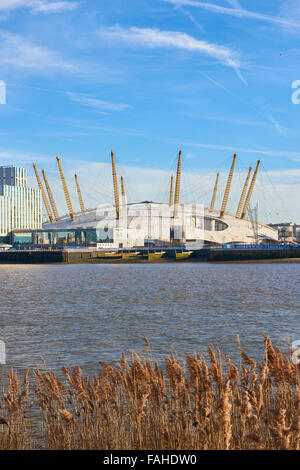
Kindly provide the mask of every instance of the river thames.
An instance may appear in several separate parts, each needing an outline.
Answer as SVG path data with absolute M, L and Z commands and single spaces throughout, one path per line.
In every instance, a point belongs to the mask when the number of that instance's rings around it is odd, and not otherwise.
M 208 345 L 213 345 L 236 361 L 240 360 L 236 339 L 238 335 L 245 351 L 257 359 L 261 359 L 263 348 L 263 333 L 268 334 L 276 345 L 285 348 L 288 338 L 292 341 L 300 339 L 300 264 L 279 263 L 254 264 L 240 264 L 172 263 L 144 265 L 1 265 L 0 270 L 1 301 L 0 308 L 0 339 L 6 343 L 7 367 L 22 369 L 41 365 L 41 355 L 45 360 L 48 368 L 58 370 L 62 365 L 71 366 L 80 365 L 85 371 L 96 372 L 100 361 L 116 364 L 122 352 L 146 353 L 145 336 L 150 340 L 153 358 L 161 360 L 165 354 L 175 351 L 179 358 L 184 358 L 184 352 L 195 352 L 206 355 Z

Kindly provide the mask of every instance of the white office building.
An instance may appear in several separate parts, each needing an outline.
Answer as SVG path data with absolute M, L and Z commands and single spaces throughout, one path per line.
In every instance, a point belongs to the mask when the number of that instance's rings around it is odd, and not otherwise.
M 42 226 L 42 204 L 40 190 L 28 187 L 28 183 L 26 170 L 22 168 L 10 167 L 0 167 L 0 236 L 3 237 L 8 235 L 12 230 L 21 229 L 40 229 Z

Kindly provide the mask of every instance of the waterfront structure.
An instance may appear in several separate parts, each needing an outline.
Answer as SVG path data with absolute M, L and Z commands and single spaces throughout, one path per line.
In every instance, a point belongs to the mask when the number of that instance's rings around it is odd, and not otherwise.
M 181 164 L 182 154 L 179 150 L 176 175 L 171 175 L 169 201 L 163 202 L 144 201 L 132 204 L 127 203 L 124 180 L 121 176 L 121 192 L 120 190 L 114 153 L 111 154 L 114 205 L 101 205 L 95 209 L 87 209 L 84 203 L 84 195 L 81 191 L 77 174 L 75 178 L 77 192 L 80 204 L 80 212 L 75 213 L 60 158 L 57 157 L 58 169 L 68 211 L 68 216 L 59 217 L 53 194 L 43 171 L 47 195 L 35 165 L 33 164 L 38 184 L 49 219 L 42 227 L 35 227 L 30 231 L 25 230 L 26 227 L 14 227 L 12 242 L 54 245 L 65 245 L 106 243 L 109 250 L 112 245 L 122 248 L 170 245 L 185 245 L 196 249 L 205 245 L 216 246 L 233 243 L 250 244 L 278 244 L 278 228 L 260 222 L 251 214 L 250 209 L 260 162 L 258 161 L 252 175 L 252 166 L 248 171 L 246 180 L 241 188 L 241 194 L 235 214 L 227 211 L 237 154 L 234 155 L 220 209 L 216 208 L 216 197 L 218 190 L 220 172 L 213 187 L 210 206 L 206 208 L 201 205 L 201 201 L 197 204 L 186 204 L 181 201 Z M 10 201 L 3 201 L 3 204 L 10 204 Z
M 271 227 L 275 228 L 278 232 L 278 234 L 279 240 L 285 243 L 299 243 L 300 241 L 300 224 L 298 224 L 291 222 L 283 222 L 285 223 L 270 224 Z
M 81 211 L 75 214 L 73 208 L 67 183 L 59 157 L 57 159 L 60 177 L 68 210 L 68 216 L 59 218 L 51 216 L 51 208 L 48 200 L 47 202 L 49 221 L 43 225 L 43 230 L 35 230 L 32 234 L 32 243 L 39 244 L 78 244 L 107 243 L 108 248 L 113 244 L 121 248 L 138 246 L 186 244 L 195 248 L 205 245 L 219 246 L 224 244 L 233 243 L 251 244 L 256 243 L 278 243 L 278 233 L 277 229 L 253 219 L 248 215 L 260 162 L 259 160 L 251 178 L 252 167 L 249 168 L 246 180 L 241 189 L 241 195 L 236 213 L 227 212 L 227 208 L 237 155 L 234 156 L 227 180 L 221 208 L 216 208 L 216 195 L 218 190 L 219 172 L 212 193 L 212 200 L 209 208 L 202 207 L 201 203 L 192 205 L 180 202 L 181 176 L 181 151 L 179 151 L 176 175 L 176 180 L 172 175 L 168 202 L 156 202 L 148 201 L 132 204 L 127 204 L 124 181 L 121 177 L 121 190 L 120 192 L 114 153 L 111 153 L 114 205 L 106 206 L 100 206 L 96 209 L 85 209 L 84 200 L 76 175 L 75 178 Z M 22 233 L 17 233 L 16 238 L 21 241 Z M 52 197 L 51 206 L 55 203 Z M 51 191 L 48 184 L 47 192 Z
M 174 216 L 168 211 L 169 205 L 150 202 L 143 202 L 135 204 L 128 204 L 125 209 L 121 209 L 121 216 L 118 224 L 115 215 L 115 207 L 107 206 L 106 214 L 99 214 L 99 210 L 87 210 L 85 214 L 76 214 L 76 222 L 66 219 L 62 219 L 54 224 L 45 224 L 42 231 L 36 231 L 35 243 L 90 243 L 103 242 L 116 244 L 120 247 L 144 246 L 151 244 L 163 245 L 184 243 L 196 248 L 203 245 L 220 245 L 231 243 L 254 244 L 256 240 L 253 231 L 253 225 L 251 219 L 236 219 L 235 214 L 226 213 L 221 220 L 218 210 L 211 212 L 207 209 L 200 206 L 180 205 L 178 223 L 174 225 Z M 277 230 L 262 223 L 257 223 L 260 243 L 277 243 L 278 239 Z
M 28 186 L 27 173 L 25 169 L 12 166 L 2 166 L 0 169 L 0 238 L 6 238 L 10 232 L 17 230 L 30 230 L 41 229 L 42 225 L 42 209 L 41 194 L 39 189 L 35 189 Z

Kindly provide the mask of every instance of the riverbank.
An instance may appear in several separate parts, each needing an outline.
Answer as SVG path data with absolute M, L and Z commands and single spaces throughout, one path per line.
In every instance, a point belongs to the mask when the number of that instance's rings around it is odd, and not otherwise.
M 105 253 L 89 250 L 20 250 L 0 252 L 0 264 L 42 264 L 53 263 L 76 264 L 108 264 L 157 263 L 167 263 L 174 262 L 178 263 L 193 262 L 288 262 L 300 263 L 300 249 L 245 249 L 213 248 L 211 249 L 202 249 L 187 252 L 183 251 L 169 250 L 162 252 L 151 250 L 146 250 L 136 253 L 125 252 L 123 253 Z

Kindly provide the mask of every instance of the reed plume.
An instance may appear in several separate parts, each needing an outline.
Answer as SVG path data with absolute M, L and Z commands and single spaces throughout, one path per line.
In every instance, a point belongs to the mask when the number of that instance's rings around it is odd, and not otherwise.
M 300 450 L 300 366 L 292 363 L 290 356 L 273 345 L 269 337 L 265 336 L 264 356 L 261 362 L 254 361 L 240 346 L 240 366 L 235 366 L 228 357 L 210 347 L 208 351 L 208 361 L 198 354 L 185 354 L 185 361 L 180 361 L 172 354 L 165 357 L 164 365 L 146 357 L 133 353 L 129 359 L 123 352 L 118 367 L 102 362 L 99 372 L 91 376 L 85 375 L 79 366 L 69 369 L 63 366 L 61 373 L 45 370 L 27 371 L 22 381 L 12 369 L 8 372 L 7 387 L 1 398 L 0 435 L 0 449 L 26 449 L 33 448 L 56 449 L 101 449 L 105 450 L 122 449 L 196 449 L 263 449 Z M 33 425 L 29 418 L 32 412 L 35 416 Z

